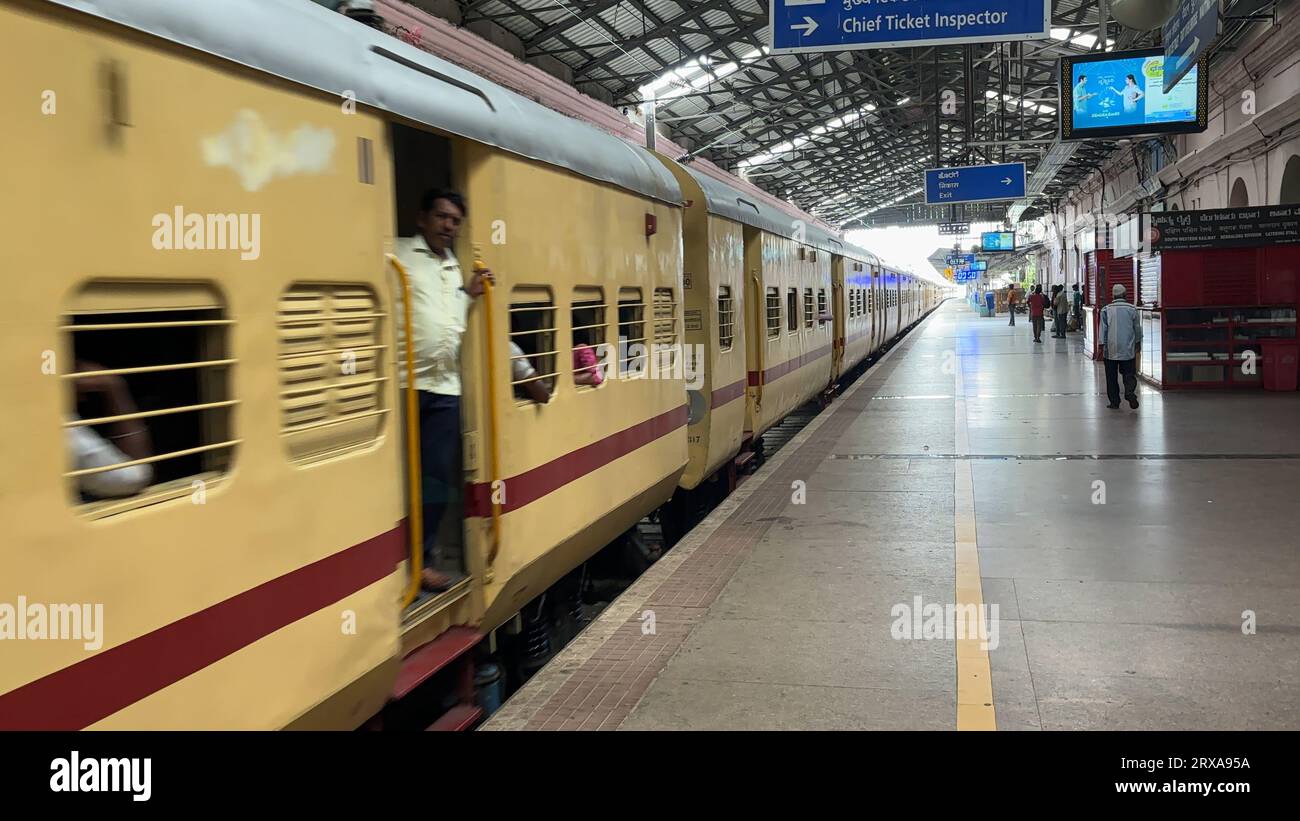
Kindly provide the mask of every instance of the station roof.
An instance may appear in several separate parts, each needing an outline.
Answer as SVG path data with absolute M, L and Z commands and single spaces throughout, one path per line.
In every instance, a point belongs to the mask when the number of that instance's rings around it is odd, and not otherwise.
M 962 45 L 772 55 L 769 51 L 768 0 L 461 0 L 464 25 L 488 19 L 521 39 L 526 57 L 558 59 L 571 70 L 574 84 L 597 84 L 619 105 L 638 106 L 654 91 L 656 117 L 693 156 L 703 156 L 834 225 L 847 227 L 947 220 L 947 208 L 924 208 L 920 171 L 936 166 L 935 139 L 938 131 L 940 166 L 1025 161 L 1031 176 L 1031 190 L 1049 199 L 1065 194 L 1119 147 L 1116 142 L 1095 140 L 1058 150 L 1056 67 L 1060 57 L 1098 49 L 1099 0 L 1053 0 L 1052 37 L 1048 40 L 972 46 L 969 63 Z M 953 89 L 960 105 L 969 73 L 975 105 L 971 116 L 939 117 L 939 90 Z M 1111 21 L 1106 41 L 1117 50 L 1155 45 L 1158 33 L 1130 30 Z M 1260 0 L 1231 0 L 1216 53 L 1231 51 L 1249 21 L 1229 19 L 1232 8 L 1243 3 L 1259 8 Z M 959 219 L 1003 219 L 1007 205 L 967 210 Z

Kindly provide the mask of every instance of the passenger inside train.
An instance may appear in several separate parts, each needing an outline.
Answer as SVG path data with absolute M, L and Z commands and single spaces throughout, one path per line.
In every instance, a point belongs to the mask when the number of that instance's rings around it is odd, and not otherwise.
M 124 379 L 120 375 L 100 372 L 106 370 L 101 364 L 81 359 L 76 364 L 76 372 L 87 374 L 74 380 L 77 408 L 73 421 L 102 418 L 114 420 L 103 424 L 103 435 L 87 423 L 66 428 L 67 443 L 74 471 L 123 465 L 116 469 L 82 475 L 78 479 L 78 488 L 84 500 L 126 497 L 139 493 L 149 485 L 153 476 L 151 464 L 124 465 L 153 455 L 150 432 L 141 420 L 134 417 L 137 412 L 134 401 Z
M 509 344 L 512 380 L 516 385 L 516 397 L 520 399 L 528 399 L 539 404 L 545 404 L 549 402 L 551 395 L 551 391 L 545 379 L 539 378 L 536 370 L 531 363 L 529 356 L 512 340 Z

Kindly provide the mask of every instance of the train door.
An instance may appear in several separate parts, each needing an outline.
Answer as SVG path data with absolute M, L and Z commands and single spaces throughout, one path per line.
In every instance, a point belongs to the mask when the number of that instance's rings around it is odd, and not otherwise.
M 427 475 L 423 468 L 420 477 L 425 579 L 408 611 L 408 625 L 463 598 L 469 591 L 463 511 L 463 457 L 457 445 L 464 437 L 460 430 L 441 431 L 439 438 L 451 443 L 450 463 L 462 463 L 442 470 L 442 475 Z M 459 189 L 463 181 L 457 173 L 453 139 L 393 122 L 389 136 L 393 168 L 394 212 L 393 239 L 388 250 L 400 260 L 413 284 L 416 275 L 411 266 L 424 257 L 413 249 L 422 233 L 418 223 L 427 192 Z M 396 273 L 390 271 L 392 328 L 399 342 L 405 339 L 405 312 L 401 302 L 402 284 Z M 452 249 L 467 271 L 472 252 L 462 246 L 469 231 L 462 229 L 460 245 Z M 407 394 L 400 390 L 397 405 L 402 411 L 403 423 L 424 427 L 419 419 L 407 419 Z M 396 362 L 403 375 L 397 382 L 404 385 L 404 347 L 399 344 Z M 459 407 L 460 428 L 470 419 L 471 407 Z M 418 452 L 412 454 L 408 462 L 413 468 L 423 462 Z M 414 487 L 409 470 L 405 478 L 409 498 Z M 411 448 L 420 448 L 418 436 L 411 441 Z M 465 343 L 471 342 L 471 334 L 465 334 Z
M 832 300 L 833 322 L 832 334 L 833 362 L 833 378 L 838 378 L 843 371 L 843 364 L 846 353 L 846 326 L 843 306 L 845 290 L 846 266 L 849 264 L 843 256 L 832 256 Z
M 873 352 L 879 350 L 884 341 L 884 324 L 883 292 L 881 270 L 873 267 L 870 276 L 870 292 L 871 348 Z
M 747 407 L 744 431 L 747 439 L 756 428 L 763 392 L 762 378 L 765 360 L 765 352 L 769 334 L 767 318 L 769 310 L 769 301 L 763 279 L 762 235 L 759 229 L 746 225 L 743 229 L 745 286 L 746 297 L 744 308 L 747 384 Z

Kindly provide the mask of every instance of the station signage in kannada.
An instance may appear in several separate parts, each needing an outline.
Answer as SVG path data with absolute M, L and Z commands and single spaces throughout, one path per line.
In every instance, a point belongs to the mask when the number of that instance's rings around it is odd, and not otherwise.
M 1164 44 L 1163 90 L 1168 95 L 1198 63 L 1203 55 L 1219 36 L 1220 0 L 1181 0 L 1177 10 L 1163 28 L 1162 37 Z
M 931 205 L 1020 199 L 1026 196 L 1026 168 L 1024 163 L 1005 163 L 977 166 L 931 169 L 925 171 L 926 204 Z
M 771 48 L 774 53 L 848 50 L 1047 39 L 1051 26 L 1051 0 L 769 0 Z
M 1300 205 L 1278 205 L 1246 208 L 1236 208 L 1195 211 L 1154 212 L 1147 215 L 1152 251 L 1195 250 L 1216 248 L 1255 247 L 1300 243 Z

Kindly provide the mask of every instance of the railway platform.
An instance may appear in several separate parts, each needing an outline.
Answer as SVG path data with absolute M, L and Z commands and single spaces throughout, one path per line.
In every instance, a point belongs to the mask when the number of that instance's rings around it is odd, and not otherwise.
M 998 730 L 1300 729 L 1300 452 L 1300 394 L 1159 392 L 1141 384 L 1139 409 L 1107 410 L 1103 369 L 1083 356 L 1079 334 L 1034 345 L 1027 321 L 1014 327 L 950 300 L 909 334 L 594 621 L 488 721 L 483 729 L 926 729 Z

